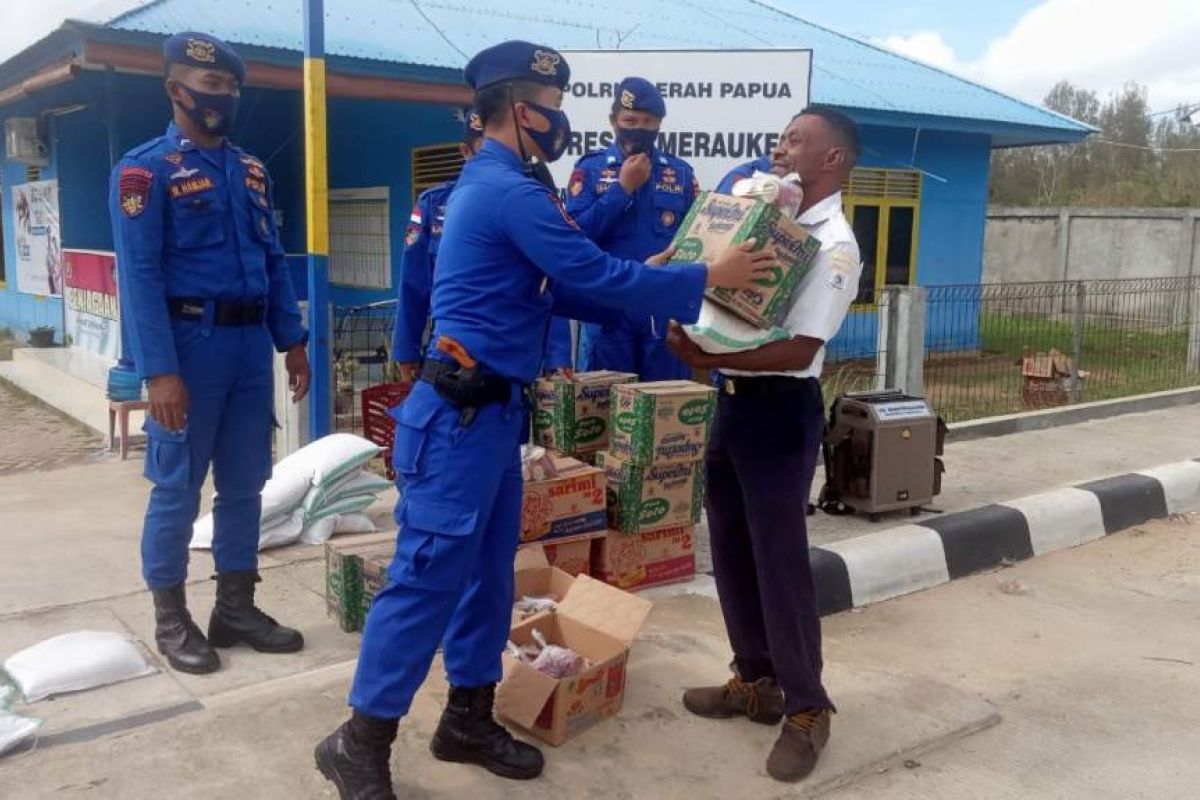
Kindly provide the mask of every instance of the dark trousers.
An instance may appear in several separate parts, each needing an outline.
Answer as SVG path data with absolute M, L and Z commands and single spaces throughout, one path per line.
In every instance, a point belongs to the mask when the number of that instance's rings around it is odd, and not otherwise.
M 823 433 L 823 404 L 818 381 L 774 381 L 784 387 L 767 393 L 721 393 L 706 462 L 707 508 L 715 577 L 726 626 L 740 676 L 747 682 L 773 676 L 784 690 L 786 714 L 791 715 L 807 709 L 834 708 L 822 684 L 821 632 L 807 540 L 806 511 Z

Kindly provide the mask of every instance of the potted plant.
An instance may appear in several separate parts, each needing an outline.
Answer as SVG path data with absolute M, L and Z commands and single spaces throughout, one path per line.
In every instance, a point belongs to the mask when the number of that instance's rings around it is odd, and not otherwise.
M 36 348 L 49 348 L 54 346 L 55 328 L 51 326 L 47 326 L 43 325 L 32 328 L 29 332 L 29 345 Z

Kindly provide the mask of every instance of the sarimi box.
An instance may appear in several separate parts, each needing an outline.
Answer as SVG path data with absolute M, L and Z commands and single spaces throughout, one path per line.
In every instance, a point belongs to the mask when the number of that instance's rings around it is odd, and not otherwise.
M 363 567 L 366 560 L 374 556 L 390 559 L 395 547 L 396 532 L 383 533 L 334 539 L 325 544 L 327 612 L 337 620 L 344 631 L 353 632 L 361 629 L 364 617 L 364 610 L 369 604 L 369 599 L 364 600 L 364 586 Z
M 597 538 L 603 537 L 602 533 L 590 534 L 586 537 L 567 540 L 555 540 L 544 545 L 544 553 L 550 566 L 555 567 L 572 576 L 583 574 L 591 575 L 591 560 L 592 542 Z
M 695 574 L 695 526 L 688 525 L 635 534 L 627 534 L 611 531 L 593 543 L 593 576 L 611 585 L 630 591 L 691 580 Z
M 555 457 L 554 462 L 556 473 L 555 477 L 539 481 L 528 481 L 523 485 L 521 542 L 553 540 L 603 532 L 607 527 L 604 471 L 568 457 Z
M 701 193 L 682 223 L 673 243 L 676 248 L 672 261 L 710 263 L 728 247 L 753 239 L 762 247 L 769 243 L 777 262 L 767 275 L 755 281 L 756 287 L 740 290 L 715 287 L 705 292 L 708 298 L 757 327 L 768 328 L 779 325 L 788 312 L 795 289 L 810 267 L 820 248 L 820 242 L 772 205 L 755 199 L 739 198 L 707 191 Z
M 642 466 L 605 452 L 598 455 L 598 463 L 605 471 L 607 487 L 609 528 L 626 533 L 635 533 L 682 525 L 691 525 L 699 521 L 704 499 L 704 484 L 703 461 L 657 463 Z
M 506 653 L 503 657 L 504 676 L 497 689 L 495 703 L 496 714 L 518 725 L 549 744 L 557 746 L 618 712 L 623 704 L 630 648 L 651 610 L 649 601 L 581 575 L 571 583 L 556 611 L 536 615 L 514 626 L 509 639 L 520 647 L 534 643 L 533 631 L 538 630 L 550 643 L 570 648 L 589 661 L 589 666 L 570 678 L 555 679 Z
M 663 381 L 613 386 L 613 407 L 614 421 L 609 451 L 619 458 L 641 465 L 679 461 L 694 461 L 704 456 L 714 415 L 716 392 L 714 388 L 690 381 Z
M 561 377 L 539 379 L 535 385 L 536 406 L 533 418 L 534 439 L 537 444 L 569 455 L 592 452 L 607 448 L 609 440 L 611 387 L 615 384 L 637 381 L 635 374 L 607 371 L 577 373 L 571 381 Z

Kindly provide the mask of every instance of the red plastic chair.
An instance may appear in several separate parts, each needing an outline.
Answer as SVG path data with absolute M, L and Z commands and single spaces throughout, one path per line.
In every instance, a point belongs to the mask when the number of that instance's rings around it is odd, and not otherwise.
M 395 474 L 392 465 L 392 448 L 394 440 L 394 422 L 389 411 L 400 404 L 408 395 L 412 388 L 412 383 L 386 383 L 366 388 L 361 393 L 363 428 L 363 434 L 365 438 L 383 449 L 382 455 L 388 480 L 395 480 Z

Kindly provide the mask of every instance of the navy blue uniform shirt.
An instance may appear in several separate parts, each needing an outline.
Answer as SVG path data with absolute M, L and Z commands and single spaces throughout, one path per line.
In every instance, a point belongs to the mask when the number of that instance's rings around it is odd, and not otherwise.
M 518 155 L 496 140 L 488 139 L 477 156 L 466 164 L 449 202 L 433 290 L 434 342 L 441 334 L 454 337 L 489 370 L 514 380 L 529 383 L 539 374 L 543 343 L 552 314 L 611 325 L 621 318 L 617 308 L 644 315 L 662 314 L 686 323 L 697 319 L 708 270 L 701 263 L 648 267 L 639 260 L 626 260 L 604 253 L 569 215 L 558 196 L 534 179 Z
M 168 298 L 261 302 L 267 306 L 266 322 L 276 348 L 282 352 L 306 339 L 293 286 L 274 223 L 270 178 L 262 162 L 226 141 L 218 152 L 202 151 L 171 123 L 166 134 L 131 150 L 114 168 L 109 193 L 122 312 L 126 318 L 130 349 L 140 378 L 179 373 L 167 303 Z

